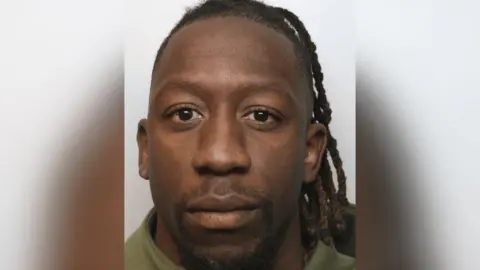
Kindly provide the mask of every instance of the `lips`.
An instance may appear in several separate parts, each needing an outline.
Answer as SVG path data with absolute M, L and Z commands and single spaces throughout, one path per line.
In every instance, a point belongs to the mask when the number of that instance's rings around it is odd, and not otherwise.
M 259 208 L 259 203 L 252 199 L 241 196 L 235 195 L 230 195 L 226 196 L 207 196 L 193 201 L 187 204 L 187 212 L 191 213 L 198 212 L 210 212 L 223 213 L 237 211 L 250 211 Z
M 187 219 L 189 223 L 197 227 L 210 230 L 232 230 L 247 226 L 251 222 L 257 217 L 260 211 L 258 202 L 249 198 L 236 195 L 230 195 L 226 196 L 207 196 L 193 201 L 187 205 Z

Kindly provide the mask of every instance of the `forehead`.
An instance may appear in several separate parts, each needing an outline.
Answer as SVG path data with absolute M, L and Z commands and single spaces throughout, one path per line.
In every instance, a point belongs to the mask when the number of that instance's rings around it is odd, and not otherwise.
M 275 80 L 282 80 L 293 89 L 297 89 L 301 80 L 301 74 L 293 44 L 286 36 L 271 28 L 246 18 L 233 17 L 217 17 L 199 20 L 182 28 L 172 36 L 157 66 L 152 83 L 152 88 L 156 88 L 153 83 L 171 76 L 189 73 L 189 75 L 197 74 L 206 74 L 213 78 L 228 78 L 232 79 L 241 77 L 260 78 Z

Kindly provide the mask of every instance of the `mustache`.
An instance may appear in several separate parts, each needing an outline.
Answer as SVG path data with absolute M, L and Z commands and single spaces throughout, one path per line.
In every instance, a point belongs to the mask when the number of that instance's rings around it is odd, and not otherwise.
M 181 198 L 179 205 L 185 207 L 191 201 L 197 200 L 203 197 L 210 196 L 224 197 L 225 196 L 237 196 L 247 198 L 251 201 L 255 201 L 260 205 L 264 205 L 271 202 L 268 199 L 268 193 L 257 189 L 245 186 L 239 183 L 232 182 L 228 182 L 223 180 L 217 182 L 212 181 L 201 185 L 197 188 L 190 190 L 184 194 Z

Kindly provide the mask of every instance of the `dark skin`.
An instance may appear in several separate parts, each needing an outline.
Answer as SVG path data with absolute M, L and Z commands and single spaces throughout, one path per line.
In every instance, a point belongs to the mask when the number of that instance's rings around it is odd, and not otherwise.
M 157 212 L 156 244 L 175 263 L 180 265 L 179 243 L 186 246 L 195 254 L 205 256 L 212 260 L 223 261 L 234 260 L 257 250 L 267 233 L 275 236 L 283 225 L 285 229 L 272 269 L 287 270 L 302 269 L 304 251 L 301 244 L 298 203 L 302 184 L 314 181 L 318 171 L 326 144 L 325 127 L 320 124 L 309 124 L 311 108 L 308 89 L 298 63 L 293 44 L 281 34 L 261 24 L 243 18 L 227 17 L 201 20 L 186 26 L 173 35 L 152 78 L 148 118 L 140 121 L 138 135 L 140 176 L 150 181 L 155 208 Z M 267 207 L 255 209 L 243 215 L 229 215 L 201 214 L 202 219 L 212 228 L 189 222 L 187 206 L 193 201 L 206 197 L 225 197 L 238 195 L 257 203 L 267 202 L 271 209 L 270 215 L 265 214 Z M 220 225 L 229 227 L 228 234 L 222 234 L 222 230 L 216 230 Z

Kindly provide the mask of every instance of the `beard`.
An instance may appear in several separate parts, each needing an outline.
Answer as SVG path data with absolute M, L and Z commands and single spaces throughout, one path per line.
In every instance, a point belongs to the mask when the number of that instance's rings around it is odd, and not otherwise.
M 191 246 L 185 245 L 179 242 L 176 244 L 179 250 L 181 266 L 186 270 L 273 270 L 274 268 L 278 252 L 285 238 L 289 224 L 289 220 L 286 220 L 276 231 L 266 230 L 271 232 L 256 240 L 257 243 L 253 249 L 247 252 L 235 254 L 235 255 L 222 258 L 208 254 L 208 252 L 200 252 Z
M 186 200 L 196 197 L 204 193 L 199 189 L 187 195 L 182 202 L 176 205 L 175 210 L 175 214 L 178 226 L 178 233 L 174 239 L 179 252 L 181 265 L 186 270 L 272 270 L 275 264 L 278 251 L 282 245 L 290 225 L 291 219 L 290 215 L 285 216 L 282 222 L 275 224 L 274 219 L 274 211 L 273 202 L 255 191 L 243 188 L 238 187 L 234 188 L 235 193 L 244 195 L 252 198 L 256 198 L 260 205 L 261 219 L 253 225 L 243 231 L 224 232 L 219 231 L 201 233 L 209 239 L 223 239 L 218 242 L 210 240 L 208 244 L 198 240 L 187 227 L 184 227 L 183 216 Z

